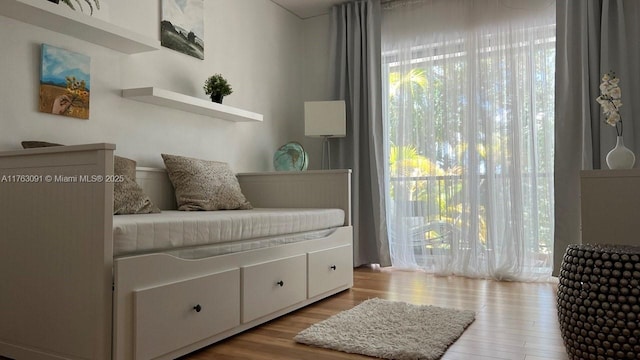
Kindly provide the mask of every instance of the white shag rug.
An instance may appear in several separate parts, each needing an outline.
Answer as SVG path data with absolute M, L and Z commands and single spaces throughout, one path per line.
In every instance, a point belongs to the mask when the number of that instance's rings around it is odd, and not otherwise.
M 352 309 L 341 312 L 302 331 L 294 337 L 295 342 L 351 353 L 361 354 L 385 359 L 404 360 L 439 360 L 448 347 L 456 341 L 464 331 L 475 319 L 474 311 L 451 309 L 425 305 L 417 305 L 374 298 L 365 301 Z

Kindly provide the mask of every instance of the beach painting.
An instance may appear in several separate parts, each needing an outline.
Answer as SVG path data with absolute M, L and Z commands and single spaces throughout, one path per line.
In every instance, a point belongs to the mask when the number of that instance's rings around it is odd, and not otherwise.
M 162 46 L 169 48 L 200 59 L 204 59 L 204 37 L 203 0 L 162 0 L 161 41 Z
M 90 106 L 90 57 L 82 54 L 73 52 L 46 44 L 42 44 L 41 55 L 41 67 L 39 101 L 39 111 L 47 113 L 72 117 L 82 119 L 88 119 Z

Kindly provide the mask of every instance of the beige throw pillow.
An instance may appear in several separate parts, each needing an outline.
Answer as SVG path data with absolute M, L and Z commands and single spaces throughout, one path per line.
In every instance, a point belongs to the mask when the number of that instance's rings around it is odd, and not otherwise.
M 242 193 L 237 179 L 227 163 L 203 160 L 167 154 L 161 154 L 170 179 L 174 187 L 178 209 L 183 211 L 202 210 L 218 210 L 251 209 L 251 205 Z

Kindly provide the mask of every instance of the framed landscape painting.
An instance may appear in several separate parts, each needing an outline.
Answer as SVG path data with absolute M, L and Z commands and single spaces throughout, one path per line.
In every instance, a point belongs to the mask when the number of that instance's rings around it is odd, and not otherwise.
M 90 57 L 42 43 L 41 56 L 41 67 L 39 101 L 39 111 L 53 114 L 85 119 L 89 119 L 90 99 Z
M 161 42 L 162 46 L 175 50 L 200 59 L 204 59 L 204 39 L 203 0 L 162 0 Z

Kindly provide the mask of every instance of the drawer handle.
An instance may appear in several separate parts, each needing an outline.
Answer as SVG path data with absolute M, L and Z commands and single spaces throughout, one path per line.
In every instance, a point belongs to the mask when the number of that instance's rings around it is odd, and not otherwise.
M 275 283 L 281 287 L 285 286 L 284 285 L 284 283 L 282 280 Z
M 329 267 L 331 268 L 329 269 L 336 270 L 337 266 L 336 268 L 336 265 L 333 265 Z
M 202 309 L 201 305 L 199 304 L 198 304 L 192 308 L 197 312 L 200 312 Z

